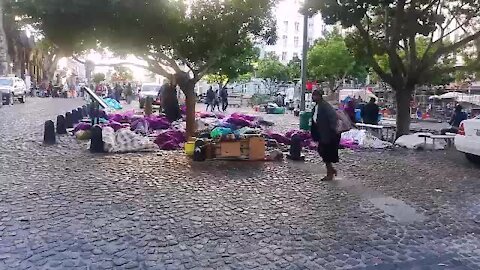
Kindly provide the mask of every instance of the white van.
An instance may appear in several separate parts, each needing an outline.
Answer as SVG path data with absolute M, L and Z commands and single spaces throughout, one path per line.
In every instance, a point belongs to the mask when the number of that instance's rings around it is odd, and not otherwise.
M 27 94 L 27 88 L 25 83 L 22 79 L 15 77 L 0 77 L 0 91 L 2 100 L 2 104 L 13 104 L 15 98 L 21 103 L 25 103 Z

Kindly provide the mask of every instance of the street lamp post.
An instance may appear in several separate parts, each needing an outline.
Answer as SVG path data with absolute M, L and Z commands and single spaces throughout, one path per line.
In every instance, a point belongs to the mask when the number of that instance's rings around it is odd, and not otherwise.
M 307 61 L 308 45 L 309 47 L 308 40 L 308 12 L 304 12 L 304 18 L 303 39 L 302 57 L 301 68 L 301 94 L 300 107 L 300 111 L 305 111 L 305 96 L 307 80 Z

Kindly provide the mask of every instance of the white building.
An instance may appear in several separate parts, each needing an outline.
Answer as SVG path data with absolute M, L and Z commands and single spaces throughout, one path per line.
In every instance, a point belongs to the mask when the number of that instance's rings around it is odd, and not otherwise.
M 277 41 L 275 45 L 261 45 L 261 57 L 264 57 L 268 54 L 274 53 L 278 57 L 280 61 L 286 64 L 295 57 L 301 58 L 302 54 L 303 38 L 303 15 L 299 13 L 302 4 L 302 0 L 281 0 L 277 6 L 275 12 L 277 23 Z M 321 15 L 318 14 L 308 19 L 308 41 L 311 46 L 317 38 L 322 37 L 326 27 L 322 19 Z

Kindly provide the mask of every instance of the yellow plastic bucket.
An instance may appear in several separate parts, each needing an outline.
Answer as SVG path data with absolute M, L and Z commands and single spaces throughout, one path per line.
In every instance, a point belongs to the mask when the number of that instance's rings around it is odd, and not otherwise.
M 194 152 L 195 145 L 195 141 L 190 141 L 186 143 L 185 144 L 185 154 L 188 156 L 193 156 Z

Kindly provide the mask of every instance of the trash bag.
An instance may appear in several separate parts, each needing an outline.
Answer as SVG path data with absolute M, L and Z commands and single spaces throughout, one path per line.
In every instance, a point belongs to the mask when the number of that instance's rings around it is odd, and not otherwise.
M 180 130 L 170 129 L 169 129 L 161 132 L 160 132 L 155 140 L 155 144 L 158 145 L 160 149 L 165 150 L 177 150 L 182 148 L 184 143 L 186 142 L 186 137 L 184 132 Z
M 232 115 L 233 116 L 231 116 L 225 120 L 227 122 L 241 128 L 241 127 L 254 126 L 251 122 L 245 119 L 240 117 L 236 117 Z
M 148 123 L 150 128 L 154 130 L 167 129 L 171 127 L 171 123 L 170 122 L 167 118 L 162 116 L 158 117 L 151 116 L 149 117 L 145 117 L 145 119 Z
M 90 140 L 91 136 L 91 131 L 89 130 L 79 130 L 74 133 L 76 138 L 79 140 Z
M 121 129 L 122 127 L 123 129 L 123 125 L 119 122 L 111 120 L 110 120 L 108 124 L 108 126 L 112 128 L 115 131 L 117 131 Z
M 234 113 L 230 116 L 236 118 L 240 118 L 244 119 L 248 121 L 255 121 L 257 118 L 257 116 L 256 116 L 245 114 L 238 113 Z
M 74 133 L 78 131 L 82 131 L 89 130 L 93 127 L 92 126 L 90 123 L 81 123 L 77 124 L 74 128 Z
M 210 133 L 211 138 L 217 138 L 230 134 L 232 134 L 232 129 L 228 128 L 220 127 L 216 127 L 216 128 L 212 130 L 211 135 Z
M 279 143 L 285 144 L 289 145 L 291 142 L 291 140 L 285 136 L 281 134 L 273 132 L 266 132 L 268 133 L 264 134 L 267 138 L 275 140 Z
M 104 102 L 111 108 L 117 110 L 121 110 L 123 108 L 120 103 L 116 100 L 111 98 L 104 98 Z

